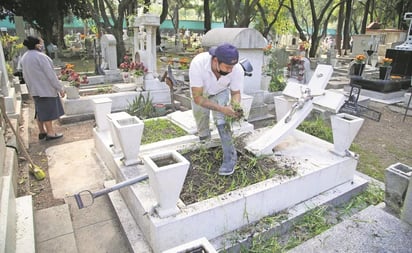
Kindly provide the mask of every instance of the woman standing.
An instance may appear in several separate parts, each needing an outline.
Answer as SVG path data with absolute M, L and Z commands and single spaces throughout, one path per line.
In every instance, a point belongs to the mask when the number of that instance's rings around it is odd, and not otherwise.
M 35 116 L 39 130 L 39 140 L 51 140 L 63 137 L 63 134 L 54 132 L 52 121 L 57 119 L 64 114 L 64 112 L 60 98 L 60 97 L 65 95 L 63 86 L 58 79 L 54 69 L 53 62 L 47 55 L 42 52 L 44 48 L 44 44 L 42 39 L 31 36 L 28 36 L 23 43 L 27 48 L 28 50 L 22 57 L 21 62 L 24 79 L 28 87 L 30 95 L 32 96 L 35 104 Z

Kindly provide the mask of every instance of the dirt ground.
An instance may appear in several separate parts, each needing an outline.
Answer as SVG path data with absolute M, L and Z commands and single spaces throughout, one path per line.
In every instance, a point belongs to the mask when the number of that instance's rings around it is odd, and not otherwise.
M 382 175 L 382 173 L 388 166 L 397 162 L 401 162 L 408 165 L 412 165 L 412 122 L 412 112 L 403 120 L 405 109 L 399 106 L 377 104 L 373 103 L 370 107 L 381 112 L 382 116 L 379 122 L 366 119 L 361 129 L 354 142 L 359 145 L 360 149 L 365 151 L 360 154 L 361 158 L 358 168 L 371 171 L 364 173 Z M 38 131 L 33 116 L 33 102 L 30 100 L 23 105 L 29 108 L 30 115 L 29 130 L 29 152 L 33 159 L 35 164 L 40 165 L 47 175 L 48 169 L 47 158 L 45 151 L 48 147 L 81 140 L 92 138 L 92 130 L 95 124 L 93 120 L 70 124 L 61 125 L 58 121 L 55 124 L 56 130 L 65 134 L 62 139 L 50 141 L 38 141 Z M 39 210 L 64 203 L 62 199 L 54 199 L 51 188 L 51 185 L 48 177 L 42 181 L 37 181 L 31 176 L 27 175 L 27 163 L 22 161 L 19 172 L 19 195 L 33 194 L 34 200 L 34 209 Z M 376 177 L 382 180 L 379 176 L 374 176 Z
M 371 102 L 368 107 L 382 113 L 381 118 L 379 122 L 367 119 L 366 118 L 360 131 L 353 142 L 359 145 L 364 152 L 360 152 L 360 163 L 357 169 L 362 172 L 380 180 L 384 181 L 382 171 L 390 165 L 399 162 L 412 167 L 412 109 L 408 110 L 408 115 L 404 118 L 405 110 L 401 105 L 384 105 L 380 103 L 375 103 Z

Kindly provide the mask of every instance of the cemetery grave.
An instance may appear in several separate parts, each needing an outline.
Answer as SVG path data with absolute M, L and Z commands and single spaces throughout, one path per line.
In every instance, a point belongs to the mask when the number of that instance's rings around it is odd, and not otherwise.
M 224 182 L 222 185 L 213 180 L 213 169 L 216 165 L 202 161 L 197 165 L 194 157 L 203 150 L 194 133 L 190 115 L 178 111 L 167 115 L 166 119 L 181 127 L 188 133 L 179 137 L 140 144 L 143 132 L 142 120 L 124 113 L 115 113 L 118 101 L 116 96 L 89 96 L 88 100 L 77 99 L 75 107 L 93 111 L 97 126 L 83 136 L 93 136 L 96 151 L 117 181 L 127 180 L 134 176 L 147 172 L 149 176 L 149 183 L 138 184 L 120 192 L 131 209 L 133 218 L 144 230 L 144 236 L 156 253 L 189 241 L 200 235 L 205 235 L 221 248 L 225 246 L 220 237 L 245 225 L 255 222 L 269 214 L 276 213 L 340 185 L 353 184 L 360 188 L 365 183 L 353 175 L 358 163 L 357 156 L 349 151 L 349 146 L 363 122 L 363 118 L 355 131 L 348 131 L 334 127 L 334 145 L 295 130 L 316 104 L 336 113 L 343 102 L 343 95 L 338 95 L 324 90 L 333 72 L 325 65 L 319 65 L 312 78 L 304 93 L 298 84 L 288 84 L 282 95 L 294 99 L 296 111 L 289 111 L 290 107 L 276 116 L 280 119 L 276 125 L 256 130 L 248 121 L 235 126 L 235 135 L 240 136 L 245 135 L 244 142 L 238 150 L 242 162 L 237 168 L 235 177 L 240 177 L 239 181 Z M 149 75 L 144 89 L 162 102 L 169 103 L 170 95 L 168 87 Z M 249 109 L 259 110 L 264 103 L 265 92 L 256 84 L 245 91 L 245 98 L 251 93 L 254 100 L 244 114 L 249 115 Z M 193 196 L 189 194 L 192 186 L 209 188 L 214 183 L 225 191 L 206 192 L 207 196 Z M 220 151 L 215 140 L 205 146 L 207 151 L 203 158 L 210 160 L 219 160 Z M 290 194 L 290 199 L 277 199 L 279 203 L 261 203 L 268 195 L 284 196 L 285 192 Z M 352 137 L 342 148 L 336 144 L 338 134 Z M 253 31 L 240 29 L 233 33 L 234 42 L 237 35 L 251 35 Z M 358 118 L 340 114 L 342 121 L 357 121 Z M 212 169 L 203 174 L 194 169 L 201 166 Z M 175 231 L 179 230 L 183 235 L 170 235 L 164 230 Z M 69 135 L 68 139 L 77 137 L 76 131 L 66 128 L 73 136 Z M 231 219 L 226 218 L 211 220 L 216 213 L 218 217 L 227 217 L 229 212 Z M 118 74 L 115 69 L 109 69 L 108 74 L 114 76 Z M 285 107 L 294 105 L 289 101 L 280 101 Z M 165 168 L 175 170 L 171 179 Z M 127 96 L 132 97 L 140 92 L 131 90 Z M 307 191 L 297 193 L 293 190 L 302 187 Z M 198 224 L 200 219 L 204 219 L 211 224 Z M 139 51 L 139 57 L 144 58 L 147 52 Z M 106 55 L 107 65 L 111 66 L 110 57 Z M 168 185 L 168 190 L 161 189 L 161 185 Z M 215 43 L 214 37 L 209 38 L 209 43 Z M 149 59 L 152 70 L 157 69 Z M 256 167 L 242 166 L 255 163 Z M 189 174 L 187 160 L 191 161 Z M 106 49 L 103 54 L 109 53 L 111 49 Z M 184 225 L 183 230 L 175 224 Z M 263 169 L 262 175 L 255 174 Z M 180 194 L 179 184 L 183 187 Z M 274 176 L 280 171 L 280 177 Z M 203 180 L 207 176 L 211 181 Z M 149 16 L 149 23 L 153 21 Z

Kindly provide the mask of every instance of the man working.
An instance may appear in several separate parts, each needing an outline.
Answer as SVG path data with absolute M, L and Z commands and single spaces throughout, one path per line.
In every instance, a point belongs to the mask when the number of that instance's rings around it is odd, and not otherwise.
M 223 161 L 219 171 L 219 175 L 229 175 L 233 174 L 237 159 L 237 155 L 232 138 L 230 126 L 225 120 L 225 116 L 236 118 L 241 116 L 231 106 L 235 103 L 239 104 L 241 97 L 241 89 L 243 85 L 244 73 L 242 66 L 238 62 L 239 54 L 237 48 L 228 43 L 224 43 L 216 47 L 212 47 L 208 52 L 201 53 L 194 57 L 190 64 L 189 73 L 192 101 L 192 110 L 197 126 L 198 133 L 200 140 L 210 139 L 209 118 L 211 109 L 213 118 L 218 130 L 222 145 L 223 153 Z M 229 97 L 231 101 L 229 105 Z

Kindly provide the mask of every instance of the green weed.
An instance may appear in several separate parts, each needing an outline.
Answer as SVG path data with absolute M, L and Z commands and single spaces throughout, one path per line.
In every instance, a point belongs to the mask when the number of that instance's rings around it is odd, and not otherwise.
M 333 141 L 333 136 L 331 127 L 322 119 L 318 117 L 316 119 L 312 120 L 306 120 L 302 122 L 298 128 L 300 130 L 304 132 L 324 140 L 332 143 Z
M 186 135 L 188 133 L 170 121 L 166 119 L 151 119 L 144 121 L 144 129 L 142 138 L 141 142 L 144 144 L 157 142 L 163 140 L 175 138 Z

